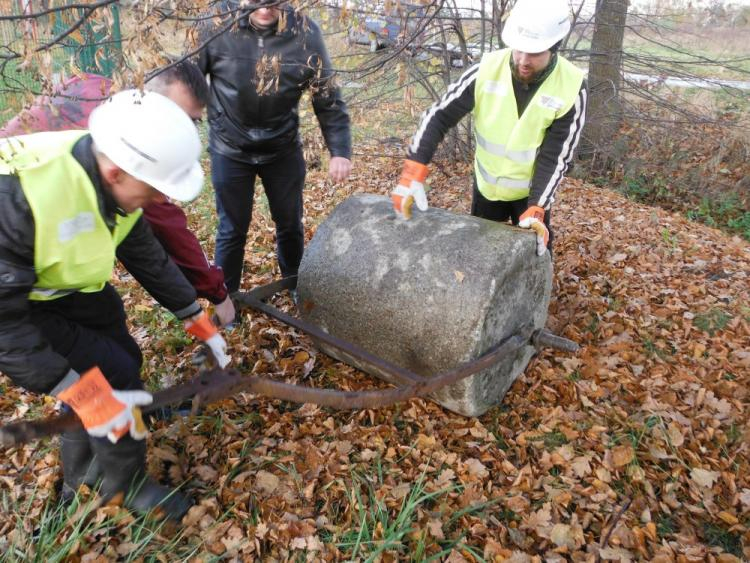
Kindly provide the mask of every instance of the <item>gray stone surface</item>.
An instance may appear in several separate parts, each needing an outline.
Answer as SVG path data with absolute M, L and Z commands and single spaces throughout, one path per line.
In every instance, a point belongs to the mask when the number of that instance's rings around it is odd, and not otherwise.
M 329 333 L 356 344 L 375 355 L 425 376 L 435 375 L 476 358 L 529 322 L 539 329 L 545 325 L 551 289 L 552 266 L 548 255 L 536 257 L 534 233 L 509 226 L 435 208 L 415 213 L 409 221 L 395 217 L 389 197 L 365 194 L 353 196 L 342 202 L 320 226 L 305 252 L 298 276 L 301 316 Z M 478 416 L 501 401 L 512 383 L 525 368 L 534 350 L 527 346 L 516 355 L 435 394 L 432 398 L 448 409 L 467 416 Z M 363 365 L 322 346 L 323 351 L 379 377 L 385 377 L 368 365 Z

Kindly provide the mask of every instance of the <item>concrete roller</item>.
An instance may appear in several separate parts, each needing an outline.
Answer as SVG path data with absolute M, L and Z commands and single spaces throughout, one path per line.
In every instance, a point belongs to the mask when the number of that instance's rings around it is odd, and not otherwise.
M 534 233 L 499 223 L 434 208 L 414 214 L 410 221 L 395 217 L 389 197 L 367 194 L 352 196 L 339 205 L 321 225 L 305 251 L 298 277 L 301 318 L 380 357 L 423 376 L 434 375 L 474 359 L 524 327 L 542 328 L 546 321 L 552 282 L 552 268 L 549 255 L 537 257 Z M 528 346 L 492 367 L 437 392 L 432 398 L 449 410 L 468 416 L 478 416 L 500 402 L 515 379 L 524 371 L 535 349 Z M 376 376 L 389 379 L 374 366 L 360 363 L 318 342 L 324 352 Z

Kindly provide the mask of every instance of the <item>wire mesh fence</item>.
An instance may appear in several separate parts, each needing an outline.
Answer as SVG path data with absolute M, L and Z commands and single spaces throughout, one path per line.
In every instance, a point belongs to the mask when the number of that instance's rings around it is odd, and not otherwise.
M 0 122 L 4 122 L 37 95 L 48 93 L 67 76 L 81 72 L 111 76 L 122 60 L 119 6 L 115 3 L 100 7 L 85 7 L 79 2 L 73 4 L 74 0 L 53 3 L 49 0 L 0 0 L 0 12 L 4 17 L 0 22 Z

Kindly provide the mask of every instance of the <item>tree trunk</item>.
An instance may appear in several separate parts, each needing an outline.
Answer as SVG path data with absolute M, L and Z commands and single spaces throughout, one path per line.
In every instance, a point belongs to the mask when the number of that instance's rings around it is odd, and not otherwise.
M 591 49 L 588 78 L 589 98 L 586 123 L 583 133 L 581 155 L 592 159 L 592 169 L 598 172 L 602 172 L 609 168 L 611 154 L 609 150 L 621 124 L 622 112 L 620 93 L 622 78 L 622 63 L 623 41 L 628 4 L 628 0 L 598 0 Z

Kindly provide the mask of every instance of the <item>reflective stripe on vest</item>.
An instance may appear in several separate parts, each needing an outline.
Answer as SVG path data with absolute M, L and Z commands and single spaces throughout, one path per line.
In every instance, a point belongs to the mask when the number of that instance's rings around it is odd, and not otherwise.
M 482 165 L 478 160 L 475 160 L 476 169 L 484 180 L 486 182 L 493 185 L 501 185 L 520 190 L 529 190 L 531 181 L 529 180 L 518 180 L 510 178 L 492 176 Z
M 540 86 L 519 118 L 513 86 L 510 64 L 511 50 L 505 49 L 485 54 L 482 59 L 475 84 L 475 103 L 473 112 L 476 144 L 475 167 L 478 189 L 486 199 L 497 201 L 513 201 L 528 197 L 538 151 L 550 124 L 564 115 L 573 107 L 583 79 L 583 72 L 558 54 L 555 67 Z
M 34 286 L 29 294 L 29 299 L 39 301 L 53 300 L 76 292 L 76 290 L 48 289 Z
M 536 157 L 537 149 L 531 149 L 524 151 L 520 151 L 508 150 L 506 146 L 501 144 L 491 142 L 480 135 L 475 128 L 475 137 L 477 144 L 483 148 L 486 151 L 494 156 L 505 157 L 515 162 L 524 163 L 533 162 Z
M 32 300 L 51 300 L 76 292 L 93 292 L 101 290 L 111 277 L 115 261 L 116 247 L 128 234 L 140 216 L 140 210 L 124 217 L 117 215 L 114 228 L 110 230 L 100 213 L 96 190 L 85 170 L 72 155 L 73 146 L 87 131 L 64 131 L 15 137 L 0 141 L 0 174 L 14 174 L 18 176 L 35 222 L 34 263 L 36 278 L 35 286 L 28 298 Z

